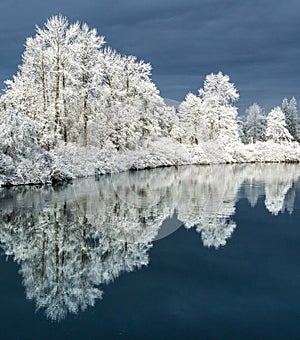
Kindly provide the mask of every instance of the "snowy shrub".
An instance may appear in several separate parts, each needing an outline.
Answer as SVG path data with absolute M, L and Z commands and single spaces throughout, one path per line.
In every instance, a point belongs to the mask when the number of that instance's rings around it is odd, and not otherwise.
M 0 111 L 0 181 L 1 185 L 16 184 L 41 183 L 50 183 L 50 176 L 52 160 L 51 155 L 38 146 L 35 131 L 35 127 L 32 120 L 13 110 Z

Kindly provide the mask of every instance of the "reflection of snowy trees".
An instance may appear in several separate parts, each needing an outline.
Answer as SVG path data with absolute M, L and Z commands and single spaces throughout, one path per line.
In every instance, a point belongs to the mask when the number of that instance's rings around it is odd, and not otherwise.
M 226 239 L 229 238 L 236 224 L 229 218 L 235 213 L 235 204 L 239 187 L 243 180 L 236 177 L 235 170 L 236 166 L 216 165 L 202 168 L 200 172 L 198 167 L 190 167 L 185 170 L 185 180 L 182 180 L 181 199 L 178 205 L 179 219 L 183 221 L 188 229 L 194 225 L 199 233 L 200 231 L 204 245 L 218 247 L 226 244 Z
M 283 213 L 286 208 L 290 214 L 292 213 L 294 204 L 295 194 L 295 182 L 299 175 L 298 173 L 294 173 L 290 170 L 288 166 L 284 168 L 284 175 L 283 177 L 282 167 L 277 165 L 273 167 L 271 176 L 266 180 L 266 189 L 265 187 L 266 195 L 265 204 L 267 209 L 273 214 L 277 215 L 281 210 Z
M 148 208 L 132 206 L 131 201 L 132 192 L 129 186 L 122 199 L 117 195 L 111 182 L 104 177 L 98 182 L 86 180 L 77 185 L 67 186 L 60 191 L 50 188 L 40 191 L 34 188 L 22 189 L 14 188 L 8 192 L 8 196 L 3 209 L 0 233 L 0 239 L 6 254 L 11 255 L 21 265 L 20 270 L 26 290 L 27 298 L 35 300 L 37 309 L 41 308 L 45 309 L 47 316 L 54 320 L 60 320 L 69 312 L 74 313 L 84 310 L 102 296 L 102 285 L 111 282 L 123 272 L 129 272 L 148 264 L 148 251 L 162 223 L 170 214 L 170 208 L 163 196 L 161 200 Z M 138 193 L 142 196 L 141 187 Z
M 255 165 L 249 165 L 245 167 L 246 192 L 246 196 L 252 206 L 256 205 L 259 196 L 262 196 L 265 192 L 265 205 L 268 211 L 275 215 L 286 210 L 291 214 L 293 212 L 295 197 L 295 189 L 296 183 L 300 176 L 300 169 L 298 165 L 290 164 L 257 164 Z
M 40 189 L 34 187 L 5 189 L 0 190 L 1 211 L 0 240 L 6 255 L 11 255 L 20 265 L 20 270 L 28 299 L 35 300 L 37 308 L 45 309 L 47 316 L 55 321 L 65 317 L 67 313 L 76 313 L 93 305 L 102 295 L 103 285 L 110 283 L 123 272 L 129 272 L 148 264 L 149 260 L 148 253 L 164 220 L 172 216 L 175 210 L 180 221 L 188 228 L 194 227 L 200 233 L 204 245 L 217 248 L 225 245 L 236 227 L 233 217 L 237 200 L 245 196 L 253 207 L 264 192 L 263 188 L 265 184 L 265 206 L 273 215 L 285 210 L 292 214 L 295 197 L 295 184 L 300 176 L 299 166 L 283 164 L 273 165 L 252 164 L 247 166 L 233 165 L 222 165 L 199 167 L 194 166 L 125 173 L 111 176 L 103 176 L 96 181 L 92 179 L 77 181 L 72 185 L 57 188 L 51 187 Z

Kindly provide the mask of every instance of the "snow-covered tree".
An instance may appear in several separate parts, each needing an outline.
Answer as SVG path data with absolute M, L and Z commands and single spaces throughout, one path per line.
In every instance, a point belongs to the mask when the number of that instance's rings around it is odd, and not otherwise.
M 43 90 L 43 98 L 44 104 L 42 108 L 43 112 L 47 112 L 45 120 L 53 120 L 54 138 L 54 144 L 57 144 L 61 140 L 67 141 L 67 107 L 66 103 L 67 89 L 67 85 L 70 81 L 70 73 L 71 73 L 69 60 L 71 59 L 70 54 L 70 45 L 74 37 L 72 32 L 69 28 L 69 21 L 64 17 L 60 15 L 49 18 L 42 29 L 37 26 L 35 41 L 40 41 L 46 51 L 47 59 L 43 59 L 44 74 L 39 83 L 44 87 L 48 85 L 48 89 Z M 48 106 L 46 109 L 47 97 L 47 92 L 49 93 Z M 26 62 L 23 63 L 23 67 L 27 67 Z M 35 68 L 31 72 L 35 73 Z M 47 83 L 47 78 L 49 79 Z
M 246 121 L 244 116 L 238 116 L 237 119 L 238 130 L 239 136 L 241 140 L 243 143 L 247 143 L 246 135 L 245 133 L 246 125 Z
M 217 74 L 211 74 L 206 76 L 203 88 L 198 89 L 198 97 L 190 93 L 186 97 L 179 108 L 180 125 L 186 130 L 187 139 L 191 142 L 197 144 L 199 137 L 205 141 L 207 140 L 216 141 L 224 145 L 228 145 L 228 143 L 235 143 L 239 141 L 239 128 L 237 122 L 237 108 L 232 104 L 238 100 L 239 95 L 234 85 L 230 81 L 229 77 L 220 72 Z
M 151 65 L 142 61 L 138 61 L 136 57 L 132 56 L 122 56 L 112 49 L 108 48 L 103 52 L 104 62 L 104 71 L 102 95 L 102 102 L 103 107 L 99 109 L 105 114 L 108 127 L 108 137 L 113 143 L 117 149 L 124 149 L 129 144 L 136 144 L 140 138 L 146 138 L 149 136 L 162 136 L 170 134 L 175 116 L 175 111 L 166 106 L 157 89 L 150 78 L 151 72 Z
M 282 106 L 282 110 L 285 116 L 286 124 L 288 130 L 294 140 L 298 141 L 299 137 L 299 128 L 298 124 L 297 107 L 297 102 L 295 98 L 296 97 L 292 97 L 290 101 L 286 98 L 283 99 Z
M 179 122 L 180 126 L 184 131 L 184 136 L 181 137 L 185 140 L 190 143 L 194 144 L 198 144 L 200 137 L 202 140 L 206 130 L 206 123 L 201 114 L 201 99 L 192 93 L 188 93 L 183 101 L 180 105 L 178 109 Z
M 71 63 L 73 64 L 74 72 L 72 81 L 76 84 L 76 96 L 79 101 L 74 98 L 72 108 L 72 110 L 79 111 L 78 114 L 80 125 L 82 125 L 77 128 L 83 132 L 83 145 L 87 147 L 88 141 L 88 124 L 91 119 L 95 119 L 96 112 L 93 112 L 97 98 L 95 94 L 102 81 L 103 75 L 102 55 L 100 51 L 102 46 L 104 43 L 104 37 L 98 35 L 96 29 L 90 29 L 87 24 L 83 24 L 80 26 L 78 22 L 70 26 L 70 31 L 74 31 L 75 38 L 71 45 L 72 57 Z
M 230 82 L 230 77 L 219 72 L 218 74 L 211 74 L 206 77 L 203 88 L 199 89 L 199 96 L 201 100 L 201 112 L 207 124 L 209 135 L 209 140 L 215 140 L 223 144 L 239 142 L 239 137 L 237 121 L 237 108 L 232 104 L 238 100 L 239 95 L 233 83 Z
M 11 107 L 34 120 L 36 127 L 38 142 L 47 149 L 51 149 L 64 143 L 72 142 L 81 143 L 86 146 L 90 143 L 102 147 L 111 142 L 117 150 L 135 147 L 139 140 L 151 137 L 170 136 L 175 120 L 175 110 L 165 104 L 151 78 L 151 65 L 132 56 L 123 56 L 109 48 L 102 50 L 104 38 L 98 35 L 96 29 L 91 29 L 85 24 L 74 23 L 70 25 L 66 18 L 60 15 L 51 17 L 42 28 L 36 27 L 36 36 L 27 39 L 19 71 L 12 81 L 8 81 L 3 101 L 7 107 Z
M 64 64 L 69 58 L 68 53 L 67 32 L 68 20 L 60 15 L 49 19 L 45 24 L 45 29 L 36 28 L 36 37 L 26 39 L 25 50 L 22 57 L 22 64 L 19 68 L 19 71 L 12 81 L 7 81 L 6 95 L 4 99 L 7 105 L 17 109 L 21 113 L 28 116 L 36 122 L 37 134 L 40 144 L 49 149 L 56 143 L 62 132 L 62 111 L 66 72 Z
M 37 145 L 35 130 L 32 120 L 13 110 L 8 110 L 0 113 L 0 149 L 2 153 L 8 155 L 14 159 L 18 159 L 21 157 L 28 157 L 32 151 L 33 147 Z
M 21 113 L 28 116 L 35 121 L 39 143 L 49 149 L 63 141 L 78 142 L 79 136 L 82 135 L 83 145 L 87 145 L 87 126 L 91 112 L 94 108 L 95 94 L 95 88 L 101 85 L 102 67 L 100 49 L 104 42 L 103 37 L 97 35 L 96 30 L 90 28 L 85 24 L 81 25 L 77 23 L 70 25 L 67 19 L 61 15 L 52 17 L 46 22 L 43 28 L 37 27 L 35 37 L 27 39 L 18 74 L 11 81 L 7 81 L 7 86 L 4 101 L 6 105 L 15 108 Z
M 267 122 L 266 137 L 270 140 L 274 141 L 276 143 L 289 142 L 293 140 L 293 139 L 292 135 L 288 131 L 284 113 L 283 112 L 280 107 L 276 107 L 268 114 L 267 118 Z
M 0 110 L 0 185 L 5 184 L 44 183 L 50 181 L 51 167 L 52 160 L 49 154 L 39 147 L 36 136 L 35 125 L 31 119 L 10 108 L 6 110 Z
M 266 117 L 264 111 L 264 109 L 260 107 L 257 103 L 254 103 L 246 110 L 247 118 L 245 125 L 245 138 L 248 143 L 254 143 L 257 141 L 265 141 L 266 139 Z

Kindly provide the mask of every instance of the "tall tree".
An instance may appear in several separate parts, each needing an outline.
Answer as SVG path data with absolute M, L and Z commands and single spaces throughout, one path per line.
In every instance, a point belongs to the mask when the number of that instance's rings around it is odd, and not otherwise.
M 257 103 L 254 103 L 246 110 L 247 118 L 245 125 L 245 133 L 246 141 L 249 143 L 254 143 L 257 141 L 265 141 L 266 137 L 265 135 L 266 133 L 266 117 L 264 111 Z
M 151 65 L 142 61 L 138 61 L 136 57 L 132 56 L 123 56 L 108 48 L 104 50 L 104 68 L 103 85 L 101 97 L 102 108 L 99 110 L 105 113 L 108 129 L 107 128 L 108 139 L 114 144 L 117 149 L 124 149 L 130 144 L 136 144 L 141 138 L 145 139 L 151 136 L 159 136 L 166 135 L 170 133 L 175 116 L 175 111 L 166 106 L 151 78 Z
M 95 90 L 96 86 L 101 87 L 102 66 L 100 49 L 104 42 L 104 38 L 97 35 L 96 30 L 90 30 L 86 24 L 81 25 L 77 23 L 70 25 L 65 17 L 56 16 L 49 19 L 42 28 L 37 27 L 35 37 L 27 39 L 19 72 L 11 81 L 7 81 L 7 87 L 5 95 L 5 102 L 36 121 L 39 143 L 48 149 L 58 144 L 62 140 L 66 142 L 78 141 L 78 136 L 83 135 L 83 144 L 87 145 L 87 129 L 89 117 L 94 106 L 92 102 L 96 101 Z
M 280 107 L 276 107 L 268 114 L 267 119 L 267 123 L 266 136 L 268 139 L 273 141 L 277 143 L 288 142 L 293 140 L 293 139 L 292 135 L 288 131 L 284 113 L 283 112 Z
M 219 72 L 218 74 L 211 74 L 206 76 L 203 88 L 199 89 L 199 95 L 202 104 L 201 107 L 202 115 L 206 121 L 209 133 L 209 140 L 216 140 L 226 145 L 229 142 L 235 142 L 239 141 L 239 137 L 237 121 L 237 108 L 232 104 L 238 100 L 239 95 L 233 83 L 230 82 L 230 77 Z
M 193 144 L 198 144 L 199 138 L 203 138 L 203 134 L 205 134 L 205 122 L 201 114 L 201 99 L 192 93 L 188 93 L 183 101 L 180 105 L 178 110 L 179 120 L 180 126 L 184 129 L 184 134 L 183 139 Z
M 297 106 L 297 102 L 295 98 L 296 97 L 292 97 L 290 101 L 286 98 L 283 99 L 282 106 L 282 110 L 285 116 L 287 127 L 288 130 L 294 139 L 294 140 L 298 140 L 298 129 L 299 131 L 298 125 Z
M 88 141 L 88 125 L 89 119 L 92 115 L 93 107 L 93 103 L 96 99 L 95 93 L 97 89 L 101 84 L 103 73 L 101 59 L 102 55 L 100 50 L 104 43 L 104 37 L 98 35 L 96 29 L 90 29 L 87 24 L 82 24 L 76 23 L 70 26 L 70 30 L 74 30 L 74 34 L 76 38 L 71 46 L 71 48 L 73 55 L 72 62 L 74 66 L 74 76 L 73 76 L 77 89 L 77 95 L 79 96 L 81 103 L 76 102 L 81 112 L 79 118 L 82 123 L 83 139 L 83 145 L 87 147 Z
M 49 63 L 54 66 L 52 70 L 54 77 L 54 118 L 55 143 L 57 143 L 58 134 L 64 136 L 64 140 L 67 141 L 66 130 L 64 127 L 65 123 L 66 110 L 65 99 L 67 69 L 67 65 L 69 57 L 69 42 L 73 39 L 69 34 L 68 28 L 69 24 L 67 19 L 60 15 L 49 18 L 45 24 L 43 29 L 37 28 L 37 33 L 45 43 L 49 50 Z

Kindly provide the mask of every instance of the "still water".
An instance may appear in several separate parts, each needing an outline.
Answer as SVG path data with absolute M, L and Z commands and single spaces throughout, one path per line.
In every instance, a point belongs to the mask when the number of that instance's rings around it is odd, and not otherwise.
M 214 339 L 237 338 L 300 338 L 300 166 L 289 164 L 193 166 L 139 171 L 79 180 L 67 185 L 52 187 L 18 187 L 0 190 L 0 239 L 1 245 L 0 268 L 0 338 L 9 339 L 86 338 L 150 338 L 193 338 Z

